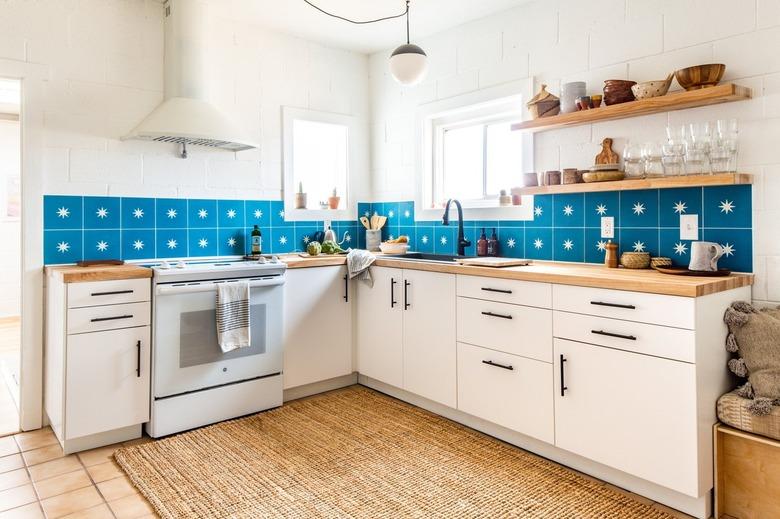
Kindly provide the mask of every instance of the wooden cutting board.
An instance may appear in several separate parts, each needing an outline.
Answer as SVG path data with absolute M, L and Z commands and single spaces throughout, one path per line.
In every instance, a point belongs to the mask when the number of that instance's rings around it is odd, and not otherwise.
M 464 265 L 478 266 L 499 268 L 504 267 L 531 265 L 531 261 L 526 259 L 494 257 L 478 257 L 476 258 L 458 258 L 456 261 Z

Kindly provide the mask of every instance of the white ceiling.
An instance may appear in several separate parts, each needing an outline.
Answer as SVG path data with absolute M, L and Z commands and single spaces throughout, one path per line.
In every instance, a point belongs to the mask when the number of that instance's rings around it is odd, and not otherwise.
M 328 45 L 366 53 L 395 47 L 405 42 L 405 19 L 390 20 L 368 25 L 356 25 L 324 15 L 301 0 L 211 0 L 212 15 L 222 15 L 233 19 L 249 21 L 269 28 Z M 412 42 L 439 32 L 525 3 L 530 0 L 412 0 L 410 13 Z M 405 8 L 405 0 L 310 0 L 316 5 L 327 11 L 356 20 L 372 19 L 402 13 Z M 217 8 L 223 12 L 216 13 Z

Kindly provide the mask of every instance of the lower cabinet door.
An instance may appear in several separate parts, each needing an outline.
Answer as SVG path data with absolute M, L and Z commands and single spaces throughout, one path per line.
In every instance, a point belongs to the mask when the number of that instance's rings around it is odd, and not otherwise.
M 72 439 L 143 423 L 149 420 L 150 400 L 150 326 L 67 336 L 65 424 L 65 438 Z
M 703 481 L 701 490 L 699 479 L 695 366 L 691 364 L 589 344 L 555 339 L 555 445 L 561 448 L 668 488 L 695 497 L 708 488 L 711 481 Z
M 552 364 L 470 345 L 458 343 L 458 409 L 464 412 L 549 443 L 554 443 L 553 382 Z
M 344 265 L 288 270 L 285 288 L 284 379 L 284 389 L 327 380 L 352 373 L 352 321 L 351 312 L 352 296 L 350 292 L 353 281 L 346 281 L 347 269 Z

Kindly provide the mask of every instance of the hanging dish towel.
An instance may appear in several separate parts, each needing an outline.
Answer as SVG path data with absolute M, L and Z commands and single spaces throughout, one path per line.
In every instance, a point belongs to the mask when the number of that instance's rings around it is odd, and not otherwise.
M 237 349 L 250 346 L 250 288 L 248 282 L 232 282 L 217 284 L 216 317 L 218 343 L 224 353 Z
M 370 265 L 375 261 L 376 257 L 367 250 L 351 249 L 350 250 L 347 256 L 347 263 L 350 279 L 356 278 L 365 282 L 369 287 L 373 287 L 373 281 L 369 269 Z

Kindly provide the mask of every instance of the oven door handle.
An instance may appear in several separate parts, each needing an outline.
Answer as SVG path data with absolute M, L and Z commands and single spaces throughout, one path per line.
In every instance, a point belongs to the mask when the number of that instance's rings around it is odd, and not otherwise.
M 220 283 L 198 283 L 200 284 L 176 285 L 165 285 L 157 286 L 155 293 L 158 295 L 172 295 L 190 293 L 216 291 L 217 287 Z M 284 277 L 261 280 L 253 280 L 249 282 L 250 288 L 270 287 L 283 285 L 285 281 Z

